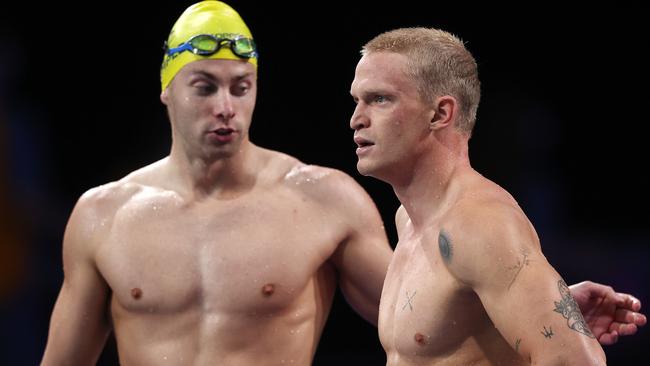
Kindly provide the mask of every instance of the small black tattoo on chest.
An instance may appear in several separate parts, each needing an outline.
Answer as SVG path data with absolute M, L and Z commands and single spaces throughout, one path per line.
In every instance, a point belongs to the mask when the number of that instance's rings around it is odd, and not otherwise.
M 411 311 L 413 310 L 412 298 L 416 295 L 417 291 L 414 291 L 410 296 L 408 291 L 406 291 L 406 295 L 407 299 L 406 302 L 402 308 L 402 310 L 405 310 L 408 306 Z
M 450 263 L 453 253 L 451 243 L 448 237 L 445 233 L 441 231 L 439 235 L 439 248 L 441 255 L 443 259 L 446 263 Z

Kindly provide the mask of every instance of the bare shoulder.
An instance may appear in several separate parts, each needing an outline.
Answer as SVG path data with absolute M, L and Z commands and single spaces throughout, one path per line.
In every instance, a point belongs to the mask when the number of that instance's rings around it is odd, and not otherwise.
M 75 237 L 81 242 L 87 242 L 93 238 L 102 237 L 110 227 L 112 220 L 121 207 L 133 197 L 148 188 L 148 181 L 153 181 L 153 177 L 157 163 L 150 165 L 135 171 L 119 180 L 95 187 L 83 193 L 76 203 L 71 214 L 66 230 L 66 237 Z
M 78 201 L 75 207 L 75 211 L 80 211 L 85 215 L 92 217 L 110 216 L 126 202 L 135 195 L 148 187 L 154 186 L 158 172 L 160 161 L 132 172 L 119 180 L 95 187 L 85 192 Z
M 301 164 L 295 165 L 292 169 L 288 171 L 285 177 L 287 183 L 303 194 L 308 196 L 315 201 L 327 206 L 333 206 L 345 209 L 357 208 L 368 205 L 371 201 L 369 196 L 361 186 L 349 175 L 339 170 L 331 168 L 314 165 Z
M 490 271 L 503 265 L 508 266 L 541 254 L 539 240 L 533 226 L 517 203 L 506 191 L 492 183 L 482 185 L 470 194 L 462 195 L 441 221 L 438 243 L 441 255 L 452 272 L 469 284 L 484 278 Z
M 337 169 L 315 165 L 307 164 L 293 157 L 283 153 L 267 150 L 266 151 L 268 161 L 266 165 L 271 177 L 270 181 L 274 184 L 279 184 L 293 195 L 301 196 L 308 201 L 323 210 L 350 219 L 355 215 L 378 215 L 376 207 L 367 192 L 349 175 Z

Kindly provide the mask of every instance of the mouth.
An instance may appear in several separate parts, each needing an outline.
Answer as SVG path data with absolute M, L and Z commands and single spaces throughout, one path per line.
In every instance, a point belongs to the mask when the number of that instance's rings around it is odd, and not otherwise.
M 210 132 L 215 133 L 220 136 L 227 136 L 235 132 L 235 130 L 229 127 L 221 127 L 223 128 L 218 128 Z
M 359 148 L 362 148 L 374 145 L 374 142 L 359 136 L 355 136 L 354 138 L 354 142 L 356 143 Z
M 221 127 L 208 131 L 208 135 L 214 140 L 221 143 L 225 143 L 233 141 L 237 132 L 236 130 L 230 127 Z
M 365 153 L 373 146 L 374 146 L 374 142 L 359 136 L 355 136 L 354 138 L 354 142 L 356 143 L 358 147 L 356 150 L 357 155 L 361 155 Z

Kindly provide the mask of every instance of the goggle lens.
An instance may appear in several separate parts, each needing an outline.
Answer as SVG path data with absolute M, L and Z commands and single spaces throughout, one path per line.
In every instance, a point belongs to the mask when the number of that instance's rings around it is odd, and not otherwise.
M 168 49 L 167 53 L 171 56 L 175 54 L 186 50 L 202 56 L 207 56 L 216 53 L 224 44 L 229 47 L 236 56 L 243 58 L 250 58 L 257 57 L 256 47 L 254 41 L 251 39 L 239 36 L 229 37 L 223 37 L 223 35 L 200 34 L 191 38 L 191 39 L 175 48 Z

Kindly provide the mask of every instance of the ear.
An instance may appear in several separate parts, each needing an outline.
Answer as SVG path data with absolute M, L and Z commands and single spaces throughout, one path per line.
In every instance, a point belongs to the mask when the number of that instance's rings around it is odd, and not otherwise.
M 169 88 L 167 87 L 161 92 L 160 97 L 161 102 L 165 105 L 168 105 L 169 97 L 168 92 Z
M 430 130 L 437 130 L 445 128 L 453 124 L 456 116 L 458 105 L 457 101 L 454 97 L 447 95 L 435 98 L 434 105 L 434 113 L 429 125 Z

